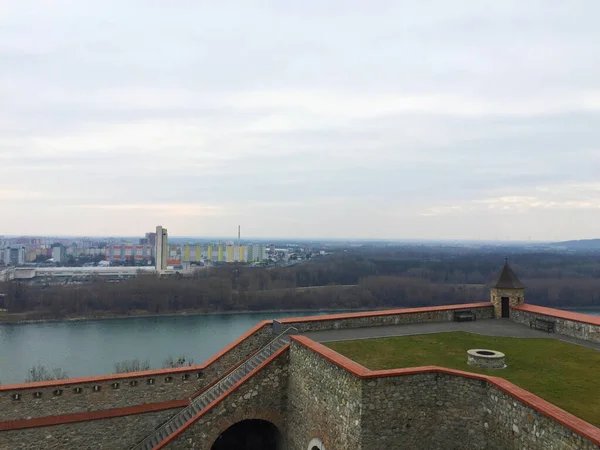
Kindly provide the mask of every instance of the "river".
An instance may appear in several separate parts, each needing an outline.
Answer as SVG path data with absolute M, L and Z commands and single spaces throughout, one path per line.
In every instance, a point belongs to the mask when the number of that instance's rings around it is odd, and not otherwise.
M 159 369 L 167 356 L 193 358 L 199 365 L 262 320 L 278 318 L 328 314 L 330 312 L 267 312 L 247 314 L 225 314 L 153 317 L 22 324 L 0 324 L 0 384 L 22 383 L 32 365 L 41 364 L 49 368 L 61 368 L 72 378 L 113 373 L 115 362 L 131 359 L 149 360 L 151 367 Z M 572 310 L 600 316 L 600 309 Z

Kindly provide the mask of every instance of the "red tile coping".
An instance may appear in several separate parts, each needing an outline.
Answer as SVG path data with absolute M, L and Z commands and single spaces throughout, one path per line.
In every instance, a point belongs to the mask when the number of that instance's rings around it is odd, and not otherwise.
M 0 385 L 0 392 L 25 389 L 35 389 L 89 383 L 107 382 L 125 379 L 144 377 L 149 377 L 182 373 L 203 370 L 248 338 L 266 326 L 272 324 L 272 320 L 266 320 L 261 322 L 249 330 L 233 342 L 200 365 L 189 366 L 176 368 L 156 369 L 144 371 L 114 374 L 58 380 L 45 381 L 15 384 Z
M 289 342 L 281 348 L 233 385 L 225 394 L 217 398 L 194 416 L 178 429 L 164 440 L 157 445 L 153 450 L 159 450 L 165 448 L 169 443 L 173 441 L 187 429 L 215 406 L 223 401 L 232 394 L 248 380 L 256 375 L 260 370 L 271 362 L 284 352 L 288 350 L 290 346 Z
M 596 316 L 562 310 L 558 309 L 527 304 L 520 305 L 511 307 L 511 309 L 545 315 L 567 320 L 591 324 L 593 325 L 600 326 L 600 316 Z
M 279 319 L 278 322 L 285 324 L 313 322 L 331 320 L 350 319 L 354 318 L 371 317 L 394 315 L 409 314 L 466 309 L 493 307 L 492 303 L 488 302 L 459 304 L 439 306 L 410 308 L 387 310 L 368 311 L 351 313 L 343 313 L 318 316 L 311 316 L 292 318 Z
M 265 320 L 255 326 L 203 363 L 199 365 L 177 368 L 155 369 L 146 371 L 134 372 L 67 379 L 15 384 L 0 385 L 0 392 L 25 389 L 36 389 L 90 383 L 108 382 L 133 378 L 167 375 L 203 370 L 248 338 L 266 326 L 272 324 L 272 320 Z M 280 323 L 284 324 L 314 322 L 322 321 L 393 315 L 400 314 L 412 314 L 417 313 L 491 307 L 492 303 L 486 302 L 476 303 L 426 307 L 389 310 L 368 311 L 352 313 L 344 313 L 328 315 L 281 319 Z
M 441 373 L 473 379 L 486 381 L 516 399 L 589 440 L 600 447 L 600 429 L 548 402 L 530 392 L 525 390 L 502 378 L 468 372 L 436 366 L 428 366 L 382 370 L 370 370 L 327 347 L 305 336 L 293 335 L 291 339 L 319 354 L 334 364 L 361 378 L 366 379 L 420 374 L 427 373 Z
M 20 430 L 21 429 L 50 426 L 87 421 L 112 418 L 130 415 L 160 411 L 169 409 L 185 407 L 189 405 L 189 399 L 171 401 L 140 405 L 128 407 L 105 410 L 50 416 L 28 419 L 23 419 L 0 422 L 0 431 Z

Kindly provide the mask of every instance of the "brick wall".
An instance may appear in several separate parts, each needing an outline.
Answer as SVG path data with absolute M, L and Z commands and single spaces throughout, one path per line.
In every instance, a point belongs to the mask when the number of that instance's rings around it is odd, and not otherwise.
M 517 307 L 511 308 L 510 317 L 513 321 L 530 326 L 530 320 L 538 318 L 555 322 L 555 332 L 564 335 L 591 342 L 600 343 L 600 317 L 571 312 L 562 310 L 525 304 Z

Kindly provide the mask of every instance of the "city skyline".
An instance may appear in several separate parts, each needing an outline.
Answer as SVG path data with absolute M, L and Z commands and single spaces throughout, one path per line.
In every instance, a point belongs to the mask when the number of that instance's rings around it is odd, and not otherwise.
M 28 0 L 7 4 L 0 19 L 0 218 L 0 235 L 138 236 L 151 224 L 165 223 L 175 236 L 234 236 L 236 224 L 242 224 L 242 234 L 253 238 L 475 240 L 558 241 L 599 237 L 596 224 L 600 222 L 600 128 L 600 58 L 596 47 L 600 37 L 596 22 L 600 6 L 595 0 L 568 2 L 469 1 L 417 3 L 308 2 L 267 6 L 232 0 L 208 5 L 185 1 L 179 6 L 136 1 L 89 4 L 67 0 L 50 3 Z

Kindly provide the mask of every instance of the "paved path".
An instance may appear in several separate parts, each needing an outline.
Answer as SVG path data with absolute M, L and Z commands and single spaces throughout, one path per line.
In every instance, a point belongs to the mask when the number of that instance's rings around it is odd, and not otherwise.
M 385 337 L 413 335 L 457 331 L 463 331 L 483 335 L 492 336 L 526 338 L 547 338 L 556 339 L 594 349 L 600 351 L 600 344 L 588 342 L 554 333 L 549 333 L 539 330 L 532 329 L 528 326 L 516 323 L 506 319 L 488 319 L 469 322 L 446 322 L 424 323 L 376 327 L 332 330 L 306 333 L 307 337 L 319 342 L 327 342 Z

